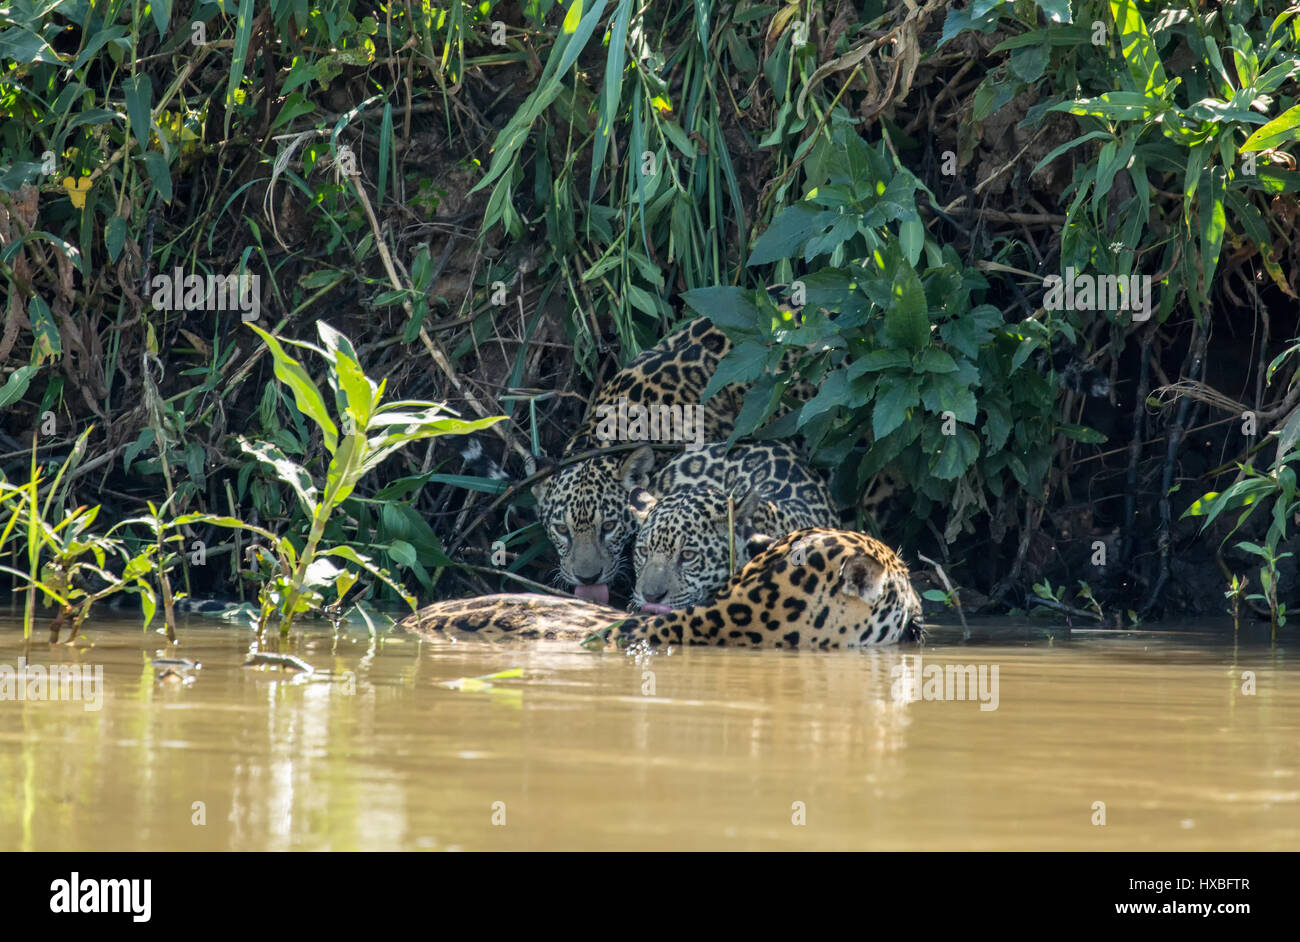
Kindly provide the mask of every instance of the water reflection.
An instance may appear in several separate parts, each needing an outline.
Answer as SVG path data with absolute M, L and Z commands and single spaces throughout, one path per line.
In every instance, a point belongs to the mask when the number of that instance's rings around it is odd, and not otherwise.
M 696 650 L 666 657 L 592 654 L 560 642 L 507 648 L 473 643 L 439 644 L 308 634 L 294 652 L 331 677 L 244 669 L 248 633 L 195 622 L 175 650 L 129 626 L 97 627 L 81 647 L 35 645 L 26 655 L 32 664 L 101 667 L 104 679 L 102 710 L 88 711 L 75 701 L 0 700 L 0 847 L 25 850 L 124 849 L 889 848 L 1295 848 L 1300 837 L 1300 679 L 1285 646 L 1210 643 L 1209 636 L 1064 632 L 984 625 L 965 646 L 941 630 L 923 651 L 895 649 L 846 654 Z M 997 709 L 982 709 L 978 698 L 897 697 L 899 681 L 933 667 L 957 680 L 997 666 Z M 203 663 L 190 684 L 168 682 L 154 658 L 180 656 Z M 10 624 L 0 640 L 0 663 L 16 665 L 25 648 Z

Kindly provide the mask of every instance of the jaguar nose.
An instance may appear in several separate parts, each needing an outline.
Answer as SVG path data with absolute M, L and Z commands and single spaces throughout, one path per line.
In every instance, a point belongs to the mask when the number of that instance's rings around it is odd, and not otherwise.
M 642 596 L 645 602 L 650 603 L 660 603 L 667 596 L 667 589 L 662 590 L 646 590 L 642 592 Z
M 597 570 L 587 574 L 580 573 L 575 571 L 574 575 L 580 585 L 593 585 L 601 582 L 601 571 Z

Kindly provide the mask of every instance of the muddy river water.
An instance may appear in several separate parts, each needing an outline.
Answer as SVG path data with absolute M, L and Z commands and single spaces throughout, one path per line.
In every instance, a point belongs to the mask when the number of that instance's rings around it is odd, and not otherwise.
M 309 629 L 288 649 L 315 667 L 313 676 L 245 667 L 251 632 L 195 618 L 182 627 L 179 647 L 130 623 L 95 622 L 73 646 L 25 645 L 14 620 L 0 622 L 0 848 L 25 850 L 734 849 L 1297 849 L 1300 845 L 1300 647 L 1286 628 L 1274 644 L 1266 633 L 1210 624 L 1171 631 L 1085 632 L 999 622 L 973 625 L 969 642 L 958 628 L 939 627 L 924 648 L 822 653 L 704 650 L 645 656 L 588 652 L 572 643 L 544 642 L 508 647 L 478 642 L 440 643 Z M 185 677 L 160 679 L 157 657 L 185 657 L 203 665 Z M 47 679 L 58 665 L 83 669 L 84 689 Z

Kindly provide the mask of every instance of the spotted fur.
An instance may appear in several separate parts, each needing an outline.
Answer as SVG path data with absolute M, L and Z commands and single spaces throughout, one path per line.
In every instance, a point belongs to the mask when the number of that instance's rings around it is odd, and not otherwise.
M 636 578 L 632 601 L 641 608 L 660 606 L 679 608 L 708 601 L 725 585 L 733 570 L 733 552 L 737 564 L 747 561 L 745 544 L 754 533 L 780 537 L 799 528 L 836 526 L 839 522 L 829 492 L 819 475 L 804 463 L 796 449 L 781 441 L 734 446 L 729 452 L 723 443 L 677 456 L 654 476 L 651 490 L 633 490 L 629 502 L 639 523 L 633 554 Z M 733 500 L 729 519 L 728 496 Z
M 533 487 L 539 503 L 541 523 L 558 552 L 561 578 L 571 586 L 604 585 L 613 580 L 637 524 L 628 506 L 628 492 L 635 487 L 648 485 L 655 458 L 648 448 L 634 451 L 616 451 L 564 465 L 554 474 Z M 616 406 L 621 398 L 644 405 L 703 406 L 704 441 L 717 441 L 729 437 L 742 402 L 744 387 L 732 384 L 703 403 L 703 393 L 720 360 L 731 350 L 731 341 L 706 318 L 698 318 L 637 357 L 606 384 L 593 402 L 592 413 L 563 449 L 566 457 L 615 444 L 599 437 L 600 416 L 596 408 L 603 405 Z
M 812 527 L 791 533 L 778 540 L 758 539 L 753 558 L 733 577 L 716 600 L 658 616 L 628 615 L 610 607 L 577 600 L 534 595 L 500 595 L 436 603 L 405 619 L 398 627 L 428 640 L 463 634 L 490 639 L 513 638 L 583 639 L 593 632 L 608 629 L 608 638 L 621 644 L 642 643 L 652 649 L 672 645 L 836 649 L 919 640 L 923 634 L 920 603 L 901 560 L 888 547 L 864 534 Z

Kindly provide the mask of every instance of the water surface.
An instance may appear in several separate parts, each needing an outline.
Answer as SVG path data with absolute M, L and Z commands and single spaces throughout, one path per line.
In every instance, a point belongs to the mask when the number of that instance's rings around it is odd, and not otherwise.
M 0 621 L 0 666 L 68 664 L 103 669 L 101 709 L 70 701 L 0 700 L 0 848 L 29 850 L 744 849 L 1295 849 L 1300 846 L 1300 663 L 1295 643 L 1216 624 L 1175 632 L 1084 632 L 996 623 L 974 625 L 970 643 L 958 629 L 939 628 L 923 648 L 817 653 L 694 649 L 668 655 L 592 654 L 563 641 L 511 646 L 340 636 L 310 629 L 288 649 L 334 677 L 310 678 L 244 668 L 252 633 L 196 617 L 183 627 L 177 648 L 131 624 L 97 621 L 74 646 L 25 645 L 14 621 Z M 915 674 L 919 665 L 997 666 L 997 702 L 899 699 L 901 668 Z M 190 684 L 159 680 L 156 657 L 184 657 L 203 663 Z M 481 685 L 456 681 L 514 669 L 522 674 Z

